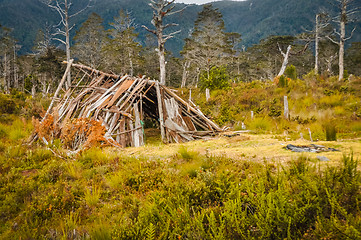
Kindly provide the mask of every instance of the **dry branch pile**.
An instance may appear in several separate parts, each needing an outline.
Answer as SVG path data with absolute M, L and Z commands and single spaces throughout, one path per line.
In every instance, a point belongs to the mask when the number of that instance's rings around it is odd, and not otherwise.
M 144 136 L 143 121 L 145 117 L 151 118 L 159 122 L 163 142 L 167 143 L 174 142 L 183 142 L 192 140 L 217 133 L 222 130 L 216 124 L 203 115 L 200 110 L 192 106 L 178 96 L 170 89 L 158 83 L 158 81 L 135 77 L 114 75 L 102 72 L 83 65 L 75 64 L 70 64 L 79 71 L 73 81 L 73 86 L 64 93 L 63 97 L 57 100 L 54 108 L 48 110 L 49 116 L 57 116 L 54 120 L 59 129 L 64 130 L 75 119 L 90 119 L 94 121 L 99 121 L 105 128 L 104 139 L 113 145 L 118 145 L 123 147 L 130 146 L 138 147 L 144 144 Z M 77 136 L 73 136 L 75 142 L 71 144 L 73 149 L 78 149 L 86 140 L 78 140 L 80 135 L 84 136 L 84 132 L 78 131 Z

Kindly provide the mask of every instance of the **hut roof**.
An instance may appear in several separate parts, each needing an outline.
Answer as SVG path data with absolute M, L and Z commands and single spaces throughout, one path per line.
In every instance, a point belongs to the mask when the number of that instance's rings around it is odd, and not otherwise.
M 71 67 L 77 69 L 77 73 L 72 82 L 73 86 L 67 90 L 54 107 L 50 109 L 49 113 L 57 116 L 57 120 L 60 126 L 72 119 L 86 118 L 102 122 L 106 129 L 105 137 L 116 142 L 121 146 L 140 146 L 144 144 L 144 140 L 143 121 L 146 116 L 159 122 L 163 142 L 167 143 L 174 142 L 183 142 L 192 140 L 214 134 L 222 130 L 219 126 L 206 117 L 196 106 L 188 103 L 177 95 L 174 91 L 155 80 L 150 80 L 143 77 L 133 77 L 126 75 L 122 76 L 106 73 L 83 65 L 71 63 Z

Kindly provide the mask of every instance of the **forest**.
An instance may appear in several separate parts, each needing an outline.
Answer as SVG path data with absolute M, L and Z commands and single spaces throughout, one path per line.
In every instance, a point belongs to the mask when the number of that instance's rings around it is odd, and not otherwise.
M 218 2 L 202 5 L 187 5 L 161 0 L 122 2 L 132 7 L 115 8 L 117 1 L 107 0 L 108 9 L 102 9 L 99 1 L 83 0 L 73 5 L 71 0 L 29 0 L 22 2 L 27 9 L 37 12 L 29 22 L 40 18 L 39 11 L 50 20 L 40 30 L 25 32 L 23 23 L 18 25 L 20 29 L 0 23 L 0 239 L 361 239 L 361 174 L 358 162 L 361 155 L 361 81 L 360 2 L 353 0 L 334 0 L 327 4 L 316 1 L 317 9 L 303 2 L 272 5 L 272 1 Z M 184 108 L 179 115 L 196 112 L 200 126 L 205 119 L 213 124 L 209 135 L 197 135 L 198 140 L 165 143 L 162 128 L 166 129 L 160 114 L 162 107 L 158 96 L 178 96 Z M 110 121 L 108 111 L 117 111 L 112 108 L 105 109 L 112 96 L 121 92 L 130 105 L 116 113 L 130 119 L 130 130 L 114 133 L 134 137 L 133 132 L 142 135 L 143 144 L 113 144 L 108 135 L 108 125 L 121 126 Z M 141 121 L 133 126 L 133 115 L 142 99 L 157 105 L 158 114 L 143 115 L 140 103 Z M 62 123 L 57 112 L 70 109 L 79 115 L 87 111 L 89 118 L 71 118 L 71 111 Z M 84 96 L 83 110 L 65 105 Z M 273 15 L 260 20 L 253 11 L 264 11 L 268 9 Z M 110 91 L 124 78 L 130 88 Z M 98 122 L 99 110 L 89 111 L 91 100 L 95 101 L 93 110 L 102 108 L 105 112 Z M 315 150 L 307 152 L 291 152 L 289 146 Z M 11 6 L 11 1 L 0 1 L 1 6 Z M 8 24 L 9 16 L 1 16 L 0 20 Z M 135 94 L 137 87 L 148 86 L 139 90 L 140 96 Z M 274 17 L 280 9 L 285 13 Z M 251 26 L 246 21 L 259 22 Z M 156 95 L 146 97 L 148 91 Z M 103 81 L 105 75 L 113 77 Z

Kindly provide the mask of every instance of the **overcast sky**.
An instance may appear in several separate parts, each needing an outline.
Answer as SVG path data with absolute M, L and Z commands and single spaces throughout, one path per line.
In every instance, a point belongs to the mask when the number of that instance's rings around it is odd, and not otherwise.
M 203 4 L 216 1 L 218 0 L 177 0 L 174 2 L 180 2 L 188 4 Z M 233 0 L 236 1 L 245 1 L 243 0 Z

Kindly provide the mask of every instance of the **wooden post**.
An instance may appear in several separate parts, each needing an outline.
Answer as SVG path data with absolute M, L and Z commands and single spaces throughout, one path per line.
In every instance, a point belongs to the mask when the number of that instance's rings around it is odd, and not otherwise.
M 251 120 L 253 120 L 254 116 L 254 112 L 252 110 L 251 112 Z
M 65 71 L 60 83 L 59 84 L 57 89 L 49 106 L 47 111 L 42 120 L 42 122 L 46 119 L 47 115 L 51 112 L 50 111 L 54 104 L 55 100 L 63 85 L 67 77 L 68 72 L 69 72 L 71 67 L 74 60 L 72 59 L 68 62 L 67 66 L 66 71 Z
M 206 89 L 206 100 L 208 103 L 210 96 L 210 91 L 207 87 Z
M 284 96 L 284 116 L 288 121 L 289 117 L 289 112 L 288 103 L 287 96 Z
M 136 103 L 132 106 L 134 106 L 135 126 L 134 137 L 134 147 L 144 146 L 143 145 L 143 130 L 141 125 L 141 121 L 139 111 L 138 104 Z
M 158 105 L 159 119 L 161 134 L 162 142 L 165 143 L 166 141 L 165 131 L 164 126 L 164 119 L 163 112 L 162 99 L 160 91 L 159 82 L 156 82 L 156 86 L 155 84 L 156 89 Z
M 308 128 L 309 135 L 310 137 L 310 141 L 313 142 L 312 136 L 310 128 Z

